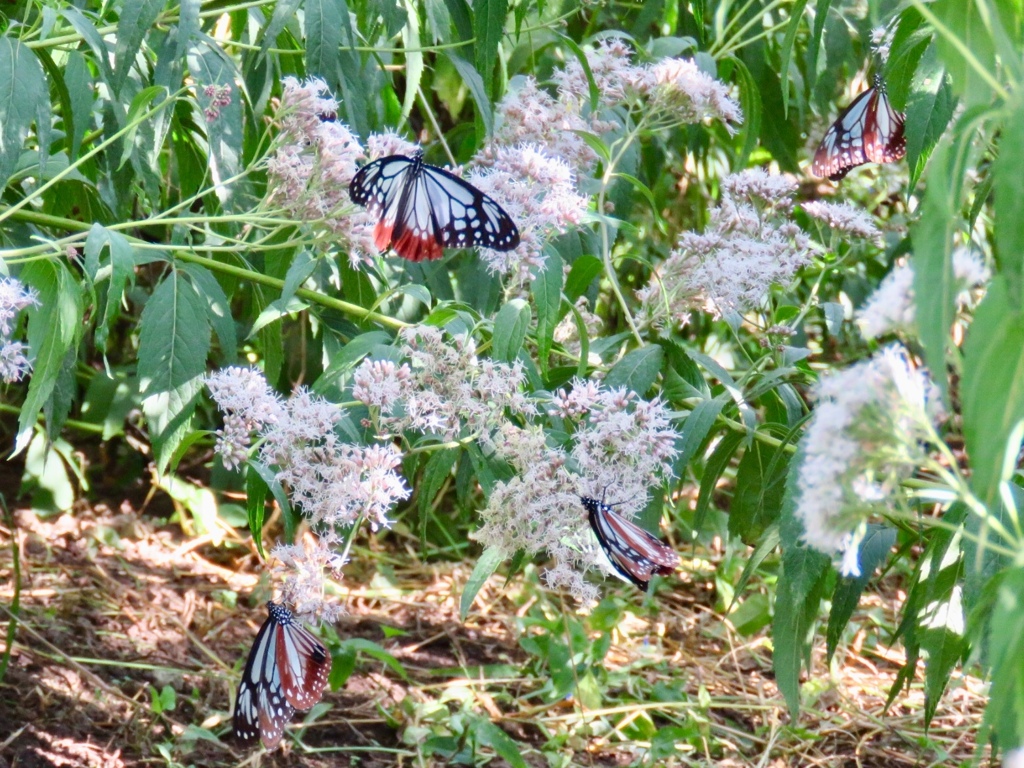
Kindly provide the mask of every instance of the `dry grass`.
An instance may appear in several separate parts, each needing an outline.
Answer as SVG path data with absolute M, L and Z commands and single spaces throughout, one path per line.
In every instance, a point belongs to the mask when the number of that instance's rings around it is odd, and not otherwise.
M 239 752 L 226 735 L 236 671 L 263 617 L 263 608 L 232 607 L 230 593 L 247 596 L 260 586 L 253 554 L 241 539 L 215 546 L 210 537 L 191 540 L 174 527 L 156 527 L 126 505 L 119 514 L 101 506 L 45 521 L 24 510 L 15 513 L 16 526 L 0 528 L 0 616 L 7 620 L 14 593 L 12 552 L 20 549 L 20 619 L 0 698 L 0 766 L 132 766 L 174 764 L 159 751 L 181 764 L 325 766 L 441 765 L 401 738 L 437 725 L 438 707 L 467 709 L 496 723 L 520 744 L 530 765 L 548 765 L 541 748 L 574 765 L 628 765 L 641 759 L 647 745 L 642 734 L 663 725 L 684 724 L 696 734 L 689 751 L 659 764 L 737 766 L 949 766 L 972 759 L 985 700 L 983 685 L 971 676 L 954 679 L 929 730 L 925 731 L 923 693 L 917 684 L 886 713 L 883 705 L 903 655 L 862 631 L 840 650 L 830 676 L 818 652 L 815 679 L 805 685 L 806 710 L 794 727 L 772 677 L 770 642 L 764 632 L 744 639 L 714 612 L 709 585 L 696 576 L 660 593 L 654 611 L 625 612 L 604 665 L 615 680 L 636 681 L 587 709 L 585 696 L 552 704 L 536 694 L 546 680 L 526 671 L 529 659 L 518 643 L 526 616 L 560 611 L 559 597 L 518 579 L 506 589 L 496 577 L 482 590 L 470 620 L 459 622 L 457 600 L 471 568 L 467 564 L 418 564 L 411 552 L 372 552 L 387 578 L 352 573 L 345 598 L 351 614 L 336 627 L 340 637 L 363 637 L 379 643 L 406 668 L 407 681 L 379 662 L 364 659 L 342 689 L 326 695 L 330 710 L 271 756 Z M 168 686 L 177 693 L 174 711 L 154 714 L 150 693 Z M 681 701 L 655 701 L 648 693 L 659 683 L 686 687 Z M 890 615 L 896 601 L 865 597 L 865 609 Z M 481 667 L 503 664 L 509 674 L 483 676 Z M 202 736 L 211 732 L 226 736 L 223 742 Z

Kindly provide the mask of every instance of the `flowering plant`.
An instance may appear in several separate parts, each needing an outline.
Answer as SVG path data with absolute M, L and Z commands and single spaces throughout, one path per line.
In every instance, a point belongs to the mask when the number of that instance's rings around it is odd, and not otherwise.
M 67 510 L 88 472 L 61 432 L 75 429 L 138 446 L 162 491 L 186 480 L 191 490 L 246 494 L 246 525 L 230 526 L 182 493 L 173 495 L 186 531 L 257 554 L 268 587 L 306 621 L 337 622 L 362 544 L 454 551 L 472 559 L 471 576 L 459 584 L 462 619 L 494 572 L 537 567 L 543 577 L 531 587 L 585 613 L 613 594 L 657 605 L 674 578 L 656 570 L 649 597 L 618 591 L 622 558 L 643 559 L 643 529 L 689 557 L 685 579 L 712 561 L 720 613 L 742 609 L 771 627 L 775 682 L 794 714 L 817 620 L 826 616 L 829 659 L 880 568 L 906 581 L 896 625 L 907 655 L 890 693 L 895 698 L 925 656 L 928 718 L 957 664 L 978 657 L 993 680 L 989 721 L 1001 748 L 1024 747 L 1024 685 L 1014 665 L 1024 649 L 1020 447 L 1024 429 L 1020 125 L 1014 25 L 994 14 L 914 1 L 872 34 L 863 18 L 833 27 L 833 4 L 769 3 L 755 12 L 720 4 L 645 4 L 641 13 L 587 3 L 564 18 L 546 2 L 302 3 L 256 2 L 237 7 L 116 3 L 117 15 L 29 2 L 0 38 L 0 184 L 0 372 L 16 458 L 32 454 L 25 476 L 69 489 L 53 504 Z M 800 165 L 829 123 L 806 120 L 864 69 L 870 48 L 882 57 L 893 109 L 905 110 L 906 163 L 861 164 L 838 187 L 807 177 Z M 500 205 L 520 233 L 513 249 L 450 249 L 437 261 L 405 262 L 380 249 L 408 219 L 440 246 L 445 223 L 466 225 L 486 204 Z M 385 179 L 368 211 L 349 187 L 367 162 L 419 153 L 481 194 L 461 198 L 408 177 Z M 877 95 L 839 120 L 849 128 L 832 149 L 852 155 L 898 113 L 872 114 Z M 581 497 L 627 532 L 612 560 Z M 966 58 L 960 12 L 987 42 Z M 825 23 L 831 38 L 863 32 L 818 58 Z

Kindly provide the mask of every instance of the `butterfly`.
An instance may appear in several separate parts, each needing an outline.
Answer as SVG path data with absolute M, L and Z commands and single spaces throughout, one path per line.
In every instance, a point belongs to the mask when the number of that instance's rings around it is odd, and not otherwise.
M 423 163 L 421 149 L 412 156 L 392 155 L 370 162 L 357 172 L 350 183 L 349 192 L 352 201 L 367 208 L 371 215 L 378 218 L 374 231 L 375 244 L 382 253 L 390 246 L 400 256 L 414 262 L 439 258 L 445 247 L 459 248 L 478 246 L 506 252 L 515 248 L 521 243 L 517 225 L 498 203 L 475 187 L 444 169 Z
M 820 177 L 827 177 L 834 182 L 840 180 L 854 167 L 868 162 L 883 163 L 896 162 L 904 157 L 906 149 L 904 130 L 905 115 L 892 109 L 881 75 L 875 75 L 872 87 L 859 95 L 839 116 L 826 133 L 815 154 L 812 166 L 812 173 Z
M 590 525 L 613 566 L 626 579 L 642 590 L 647 590 L 652 574 L 671 574 L 679 564 L 678 554 L 652 534 L 616 513 L 610 505 L 589 497 L 581 497 L 581 501 L 588 514 Z
M 331 658 L 323 644 L 307 629 L 296 620 L 290 610 L 282 604 L 267 602 L 268 617 L 260 629 L 251 650 L 238 688 L 233 718 L 234 735 L 244 744 L 252 744 L 259 738 L 266 749 L 273 749 L 281 740 L 285 726 L 296 710 L 308 710 L 321 699 L 331 668 Z

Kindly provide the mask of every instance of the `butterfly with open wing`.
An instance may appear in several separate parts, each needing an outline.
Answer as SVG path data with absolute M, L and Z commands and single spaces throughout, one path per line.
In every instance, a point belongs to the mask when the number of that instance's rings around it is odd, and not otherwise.
M 672 548 L 664 544 L 651 533 L 624 518 L 613 510 L 613 506 L 589 497 L 581 497 L 581 501 L 588 514 L 589 522 L 594 533 L 612 565 L 627 580 L 646 592 L 653 574 L 667 575 L 673 573 L 679 564 L 679 556 Z
M 511 251 L 520 244 L 520 235 L 517 225 L 498 203 L 469 183 L 441 168 L 423 163 L 421 149 L 412 156 L 392 155 L 370 162 L 358 171 L 350 183 L 349 192 L 352 201 L 366 208 L 377 220 L 374 231 L 374 243 L 382 253 L 390 247 L 400 256 L 415 262 L 440 258 L 444 248 L 485 247 L 500 251 Z
M 285 726 L 296 710 L 305 711 L 321 700 L 331 668 L 331 658 L 325 646 L 307 629 L 295 619 L 291 611 L 282 604 L 267 602 L 268 617 L 260 629 L 249 655 L 237 692 L 233 720 L 234 734 L 244 744 L 252 744 L 259 738 L 267 750 L 275 748 L 281 740 Z
M 873 86 L 859 95 L 839 116 L 826 133 L 814 156 L 812 171 L 814 175 L 836 181 L 842 179 L 852 168 L 868 162 L 881 163 L 896 162 L 904 157 L 906 149 L 904 130 L 905 115 L 895 111 L 890 104 L 882 77 L 876 74 L 873 81 Z

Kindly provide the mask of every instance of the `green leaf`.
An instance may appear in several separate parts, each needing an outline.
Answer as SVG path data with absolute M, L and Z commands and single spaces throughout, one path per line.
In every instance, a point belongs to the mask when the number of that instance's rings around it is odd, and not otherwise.
M 243 180 L 235 179 L 242 169 L 243 135 L 243 99 L 236 83 L 243 80 L 232 59 L 219 48 L 205 41 L 192 46 L 188 56 L 188 66 L 201 91 L 207 86 L 215 85 L 228 90 L 230 104 L 215 107 L 218 116 L 208 120 L 201 109 L 198 115 L 205 125 L 207 135 L 209 168 L 213 181 L 218 184 L 217 195 L 221 202 L 226 206 L 236 199 L 245 198 L 246 185 Z M 203 94 L 200 99 L 207 100 L 207 104 L 197 103 L 197 107 L 213 108 L 209 102 L 213 99 Z
M 353 338 L 342 348 L 341 352 L 333 355 L 329 366 L 317 380 L 313 388 L 316 393 L 322 394 L 332 387 L 337 386 L 339 377 L 357 364 L 377 346 L 388 344 L 393 338 L 386 332 L 377 330 L 367 332 Z
M 545 253 L 547 258 L 543 266 L 536 272 L 532 282 L 531 291 L 537 311 L 537 329 L 538 361 L 542 371 L 547 371 L 549 361 L 548 359 L 553 342 L 554 331 L 560 317 L 561 293 L 563 273 L 561 257 L 553 247 L 545 247 Z
M 513 740 L 498 726 L 483 718 L 477 718 L 474 723 L 473 732 L 477 742 L 481 745 L 491 747 L 495 753 L 513 768 L 529 768 L 522 756 L 522 748 Z
M 262 532 L 266 509 L 265 502 L 269 487 L 267 483 L 251 462 L 247 463 L 250 469 L 246 474 L 246 503 L 249 527 L 252 539 L 261 558 L 267 561 L 267 556 L 264 550 L 262 542 Z
M 780 521 L 780 539 L 783 549 L 782 571 L 778 583 L 772 631 L 773 648 L 773 665 L 779 690 L 783 693 L 793 718 L 797 718 L 800 702 L 799 676 L 802 660 L 808 657 L 814 621 L 817 615 L 826 577 L 830 568 L 830 557 L 809 548 L 799 540 L 804 528 L 795 515 L 799 471 L 805 457 L 801 445 L 790 465 Z
M 723 436 L 706 462 L 701 480 L 697 503 L 694 514 L 694 530 L 701 530 L 706 515 L 710 506 L 713 494 L 719 479 L 729 464 L 735 452 L 746 437 L 743 433 L 729 431 Z
M 829 615 L 827 631 L 827 658 L 830 663 L 841 635 L 858 604 L 861 595 L 878 567 L 885 562 L 896 539 L 896 532 L 893 528 L 869 523 L 867 532 L 860 544 L 858 553 L 861 575 L 857 577 L 840 577 L 837 581 L 832 598 L 832 607 Z
M 375 642 L 362 638 L 349 638 L 339 643 L 339 650 L 343 652 L 353 652 L 365 654 L 383 663 L 391 669 L 403 680 L 408 680 L 408 674 L 402 664 L 391 654 Z
M 421 514 L 425 515 L 431 503 L 446 481 L 451 476 L 451 472 L 461 453 L 460 449 L 449 448 L 436 451 L 432 454 L 426 464 L 420 481 L 417 486 L 417 493 L 419 497 L 419 506 Z
M 116 37 L 114 77 L 111 84 L 115 92 L 120 95 L 130 70 L 135 61 L 147 33 L 152 30 L 159 14 L 165 4 L 164 0 L 125 0 L 121 5 Z
M 486 132 L 489 137 L 493 132 L 493 113 L 488 91 L 480 75 L 470 62 L 458 55 L 454 51 L 446 49 L 445 53 L 461 77 L 469 91 L 470 95 L 477 107 L 477 113 L 482 121 Z
M 998 504 L 1000 483 L 1006 481 L 1012 474 L 1015 462 L 1005 460 L 1009 455 L 1016 457 L 1020 446 L 1009 443 L 1024 415 L 1024 313 L 1012 306 L 1006 280 L 998 275 L 990 285 L 985 297 L 977 309 L 965 343 L 961 400 L 963 404 L 963 431 L 972 469 L 971 484 L 975 493 L 992 512 Z
M 594 279 L 603 272 L 604 266 L 602 261 L 595 256 L 588 254 L 583 254 L 574 260 L 565 281 L 565 293 L 570 302 L 573 303 L 588 290 Z
M 145 306 L 140 319 L 139 364 L 140 389 L 144 397 L 143 410 L 148 422 L 158 472 L 164 473 L 171 456 L 189 428 L 189 423 L 203 385 L 206 358 L 210 347 L 211 331 L 204 302 L 191 283 L 173 270 L 157 287 Z
M 134 251 L 128 240 L 122 234 L 107 229 L 95 223 L 90 230 L 85 243 L 83 269 L 92 282 L 96 283 L 104 278 L 108 279 L 105 304 L 101 313 L 102 322 L 98 322 L 95 334 L 96 347 L 105 351 L 111 329 L 119 316 L 126 286 L 129 280 L 134 280 L 134 270 L 136 263 Z M 109 261 L 105 264 L 100 260 L 105 247 L 109 252 Z
M 934 148 L 949 124 L 957 103 L 944 72 L 932 53 L 924 58 L 912 81 L 910 97 L 907 104 L 905 128 L 907 160 L 911 172 L 910 189 L 914 188 Z
M 166 89 L 162 86 L 157 85 L 145 88 L 138 92 L 132 99 L 126 118 L 128 129 L 122 140 L 122 155 L 117 165 L 118 169 L 128 161 L 136 147 L 136 134 L 140 127 L 140 116 L 148 110 L 151 103 L 159 97 L 166 96 Z
M 39 166 L 41 172 L 46 164 L 49 131 L 52 114 L 49 97 L 49 90 L 42 67 L 33 52 L 19 41 L 0 35 L 0 191 L 5 187 L 18 162 L 33 122 L 39 135 Z
M 39 412 L 49 401 L 59 378 L 69 351 L 77 348 L 81 336 L 84 307 L 81 289 L 78 282 L 63 263 L 55 261 L 33 261 L 20 272 L 19 277 L 25 285 L 33 287 L 38 293 L 39 304 L 28 309 L 28 341 L 30 352 L 34 355 L 33 370 L 26 397 L 19 416 L 19 428 L 14 454 L 20 453 L 28 444 L 32 436 Z
M 1000 273 L 1006 281 L 1010 299 L 1016 308 L 1020 308 L 1024 300 L 1024 175 L 1020 172 L 1024 165 L 1024 101 L 1019 98 L 1001 124 L 999 140 L 999 153 L 993 162 L 994 192 L 992 223 L 994 228 L 996 260 Z
M 250 473 L 256 472 L 270 491 L 282 512 L 282 517 L 285 529 L 285 540 L 288 544 L 294 541 L 296 515 L 293 511 L 288 497 L 277 478 L 274 470 L 257 461 L 251 459 L 246 463 Z M 257 541 L 257 534 L 253 532 L 253 538 Z M 258 543 L 258 548 L 262 551 L 262 544 Z M 259 535 L 261 536 L 262 526 Z
M 401 115 L 404 121 L 411 114 L 422 79 L 424 68 L 423 54 L 421 49 L 418 11 L 410 0 L 405 0 L 409 7 L 406 16 L 406 22 L 402 35 L 405 51 L 405 92 L 403 100 Z
M 303 8 L 307 76 L 321 76 L 329 83 L 337 82 L 339 73 L 340 61 L 339 51 L 342 43 L 342 31 L 350 28 L 349 12 L 345 0 L 304 0 Z
M 587 56 L 578 44 L 568 36 L 559 34 L 559 38 L 570 50 L 576 58 L 587 80 L 589 95 L 589 106 L 591 112 L 597 112 L 600 105 L 600 90 L 594 78 Z
M 503 306 L 495 316 L 492 343 L 493 347 L 492 356 L 497 360 L 505 362 L 511 362 L 515 360 L 522 347 L 532 320 L 532 311 L 528 302 L 522 299 L 513 299 Z
M 993 728 L 1000 744 L 1009 748 L 1024 744 L 1024 667 L 1020 664 L 1024 654 L 1024 569 L 1014 568 L 1003 575 L 986 633 L 991 684 L 985 714 L 985 724 Z
M 784 495 L 788 464 L 788 454 L 783 450 L 773 448 L 755 440 L 741 458 L 737 474 L 735 493 L 729 514 L 728 530 L 731 535 L 739 537 L 746 543 L 752 545 L 759 539 L 767 528 L 778 520 Z
M 784 76 L 788 77 L 790 63 L 792 56 L 797 33 L 799 29 L 806 6 L 808 0 L 797 0 L 789 10 L 789 24 L 779 52 L 781 58 L 779 70 Z M 783 88 L 783 111 L 788 117 L 789 97 L 789 88 Z
M 913 228 L 915 317 L 929 370 L 940 372 L 946 369 L 946 349 L 953 317 L 956 288 L 951 267 L 951 252 L 954 233 L 958 230 L 959 210 L 959 190 L 962 176 L 954 170 L 955 154 L 949 144 L 942 144 L 933 158 L 921 213 L 917 226 Z M 935 382 L 945 397 L 947 376 L 934 376 Z
M 476 69 L 482 76 L 486 91 L 490 96 L 493 92 L 493 73 L 498 61 L 498 48 L 503 34 L 508 8 L 507 0 L 474 0 L 473 6 L 474 14 L 474 25 Z
M 279 0 L 274 5 L 274 10 L 269 23 L 265 27 L 262 33 L 260 48 L 260 56 L 265 55 L 268 49 L 276 44 L 278 36 L 285 28 L 289 22 L 296 18 L 296 12 L 302 0 Z
M 679 454 L 674 464 L 680 470 L 687 465 L 698 449 L 705 441 L 716 421 L 726 401 L 723 397 L 700 401 L 686 417 L 682 424 Z
M 207 307 L 207 317 L 219 340 L 223 359 L 226 364 L 235 363 L 237 356 L 237 332 L 235 323 L 230 310 L 230 304 L 227 297 L 213 273 L 204 267 L 194 264 L 185 264 L 181 270 L 191 278 L 199 295 L 205 300 Z
M 460 620 L 465 621 L 476 597 L 482 587 L 489 577 L 494 573 L 505 558 L 504 554 L 497 548 L 489 547 L 482 553 L 469 578 L 460 599 Z
M 651 389 L 661 368 L 664 355 L 663 349 L 658 344 L 651 344 L 644 347 L 630 351 L 612 367 L 605 379 L 605 385 L 610 388 L 625 387 L 642 397 Z

